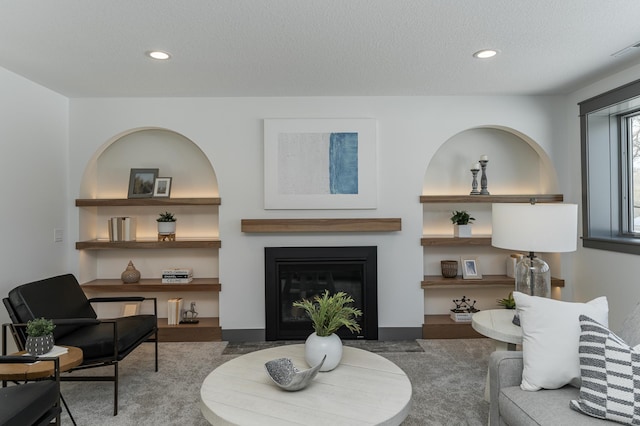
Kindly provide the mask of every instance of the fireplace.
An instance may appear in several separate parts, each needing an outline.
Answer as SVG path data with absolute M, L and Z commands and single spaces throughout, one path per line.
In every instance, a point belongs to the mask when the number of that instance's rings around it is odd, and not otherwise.
M 311 322 L 302 309 L 292 307 L 293 302 L 304 298 L 311 299 L 327 290 L 331 293 L 342 291 L 350 295 L 354 300 L 353 306 L 361 310 L 364 314 L 357 319 L 362 329 L 359 333 L 352 333 L 343 326 L 337 333 L 342 339 L 359 339 L 378 340 L 377 309 L 377 246 L 351 246 L 349 247 L 265 247 L 265 280 L 266 340 L 305 340 L 313 331 Z

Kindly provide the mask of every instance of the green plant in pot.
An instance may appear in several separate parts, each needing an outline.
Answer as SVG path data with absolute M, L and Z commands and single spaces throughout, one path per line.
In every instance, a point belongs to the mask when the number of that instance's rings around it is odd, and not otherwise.
M 353 298 L 344 292 L 340 292 L 330 295 L 328 289 L 321 295 L 316 295 L 312 300 L 304 299 L 293 303 L 294 307 L 302 308 L 311 320 L 314 331 L 307 339 L 305 343 L 305 358 L 308 364 L 313 367 L 321 362 L 326 355 L 320 371 L 329 371 L 334 369 L 340 362 L 342 355 L 342 341 L 336 333 L 341 327 L 345 327 L 353 333 L 362 330 L 356 319 L 362 315 L 362 311 L 352 306 Z
M 454 225 L 454 237 L 467 238 L 471 237 L 471 223 L 476 219 L 473 217 L 471 217 L 469 213 L 463 210 L 458 212 L 457 210 L 452 212 L 452 216 L 449 218 Z
M 47 353 L 53 348 L 54 344 L 53 329 L 54 331 L 55 326 L 52 321 L 44 318 L 37 318 L 27 322 L 26 330 L 27 334 L 27 339 L 25 344 L 25 348 L 28 353 L 32 355 L 41 355 Z
M 516 308 L 515 301 L 513 297 L 513 292 L 510 292 L 507 298 L 499 299 L 497 301 L 498 305 L 502 306 L 506 309 L 514 309 Z
M 158 222 L 158 235 L 163 236 L 171 235 L 175 236 L 176 226 L 176 219 L 173 213 L 166 211 L 164 213 L 160 213 L 159 217 L 155 220 Z

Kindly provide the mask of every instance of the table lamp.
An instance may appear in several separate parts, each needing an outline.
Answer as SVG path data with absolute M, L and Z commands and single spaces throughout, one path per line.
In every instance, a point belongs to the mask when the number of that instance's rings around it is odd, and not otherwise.
M 515 290 L 529 295 L 545 297 L 551 297 L 551 278 L 549 265 L 543 260 L 535 256 L 535 252 L 570 252 L 576 250 L 577 242 L 577 205 L 559 203 L 537 204 L 533 198 L 531 203 L 500 203 L 492 204 L 492 246 L 510 250 L 516 250 L 529 252 L 528 256 L 524 256 L 516 265 L 515 276 Z

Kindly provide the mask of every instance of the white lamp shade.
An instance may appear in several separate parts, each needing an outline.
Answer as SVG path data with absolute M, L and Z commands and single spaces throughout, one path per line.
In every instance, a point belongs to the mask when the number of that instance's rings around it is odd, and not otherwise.
M 533 252 L 568 252 L 575 251 L 577 246 L 577 204 L 559 204 L 497 203 L 492 205 L 492 246 L 505 249 Z

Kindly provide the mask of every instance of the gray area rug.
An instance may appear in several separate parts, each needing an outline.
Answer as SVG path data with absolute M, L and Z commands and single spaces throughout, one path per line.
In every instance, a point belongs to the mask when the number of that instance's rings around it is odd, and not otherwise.
M 120 403 L 118 416 L 112 416 L 113 388 L 112 383 L 88 382 L 62 382 L 62 392 L 78 425 L 112 425 L 116 426 L 177 425 L 208 426 L 198 407 L 201 383 L 214 368 L 248 350 L 239 348 L 245 346 L 258 350 L 275 343 L 232 345 L 227 352 L 227 342 L 190 343 L 160 343 L 160 362 L 158 374 L 153 371 L 153 345 L 144 344 L 120 363 Z M 494 350 L 494 343 L 488 339 L 461 339 L 457 340 L 421 340 L 406 342 L 371 342 L 353 341 L 353 345 L 374 351 L 395 363 L 406 372 L 412 384 L 413 394 L 410 412 L 403 425 L 487 425 L 488 403 L 484 401 L 484 388 L 489 354 Z M 96 373 L 92 370 L 71 373 L 76 375 Z M 72 424 L 64 412 L 62 424 Z

